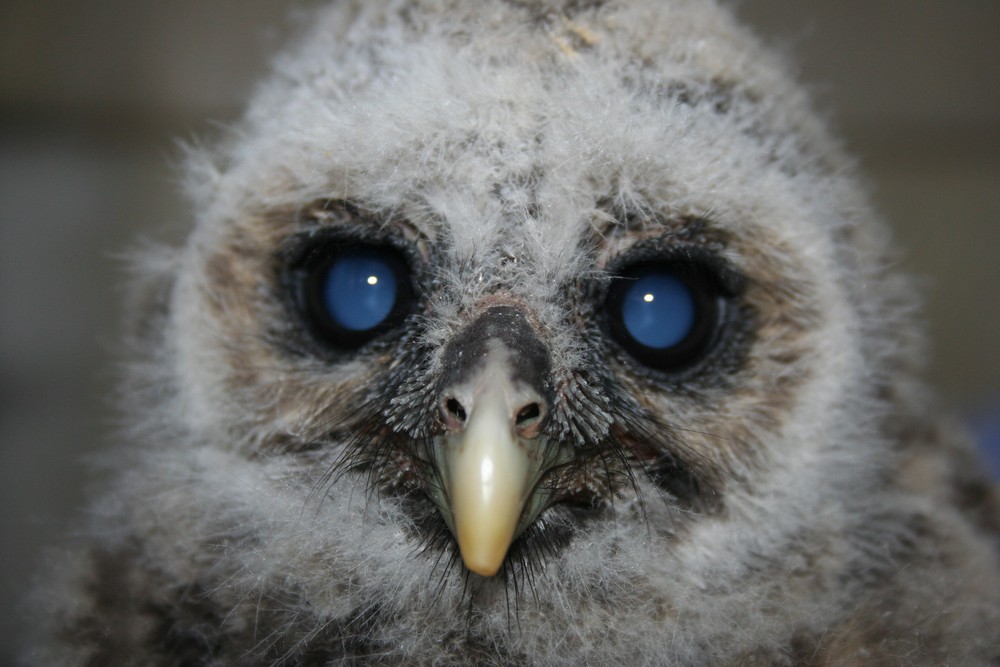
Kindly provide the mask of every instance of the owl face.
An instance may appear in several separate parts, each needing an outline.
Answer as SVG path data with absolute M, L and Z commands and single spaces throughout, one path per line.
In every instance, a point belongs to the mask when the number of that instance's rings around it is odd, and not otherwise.
M 870 426 L 851 417 L 858 402 L 872 400 L 875 357 L 858 345 L 859 309 L 872 306 L 862 257 L 837 248 L 839 238 L 857 233 L 857 198 L 791 92 L 762 93 L 753 74 L 699 55 L 699 45 L 660 15 L 648 27 L 658 38 L 634 42 L 621 27 L 623 12 L 604 9 L 560 21 L 547 31 L 524 24 L 486 46 L 453 33 L 453 25 L 409 27 L 399 15 L 369 16 L 387 44 L 365 54 L 347 32 L 342 45 L 318 29 L 309 57 L 279 71 L 277 84 L 262 91 L 247 120 L 247 141 L 206 187 L 202 219 L 185 256 L 176 339 L 190 426 L 245 456 L 294 461 L 295 473 L 283 479 L 305 495 L 358 487 L 398 503 L 409 520 L 407 538 L 458 550 L 466 569 L 491 577 L 520 557 L 557 558 L 566 544 L 616 513 L 666 512 L 666 520 L 650 525 L 668 550 L 680 547 L 682 533 L 754 504 L 755 523 L 809 487 L 808 503 L 825 503 L 842 471 L 837 448 Z M 361 72 L 331 73 L 349 54 Z M 540 555 L 531 544 L 558 545 Z
M 899 309 L 894 286 L 878 282 L 882 243 L 838 153 L 773 64 L 714 7 L 627 7 L 599 4 L 557 14 L 505 5 L 471 21 L 462 8 L 432 21 L 394 10 L 332 10 L 258 96 L 229 151 L 195 165 L 199 224 L 186 249 L 166 326 L 184 428 L 226 460 L 253 499 L 235 510 L 248 535 L 288 567 L 322 559 L 326 573 L 367 564 L 357 580 L 385 583 L 404 565 L 415 567 L 411 593 L 441 567 L 481 586 L 546 576 L 559 591 L 619 575 L 634 581 L 671 569 L 677 590 L 730 565 L 736 555 L 781 553 L 824 517 L 836 516 L 878 481 L 882 372 L 891 362 L 888 330 Z M 255 529 L 274 522 L 293 527 L 305 507 L 312 518 L 294 559 L 275 546 L 292 531 Z M 316 591 L 332 590 L 330 580 L 308 579 Z
M 1000 587 L 996 550 L 996 491 L 976 475 L 968 449 L 929 412 L 915 377 L 908 286 L 888 265 L 889 241 L 850 175 L 849 164 L 777 63 L 710 1 L 344 2 L 318 12 L 300 44 L 282 58 L 231 135 L 210 150 L 192 152 L 188 183 L 197 223 L 185 246 L 141 261 L 139 344 L 124 396 L 132 430 L 117 480 L 93 513 L 100 523 L 87 546 L 53 566 L 41 602 L 48 634 L 32 664 L 222 664 L 838 664 L 985 664 L 995 661 Z

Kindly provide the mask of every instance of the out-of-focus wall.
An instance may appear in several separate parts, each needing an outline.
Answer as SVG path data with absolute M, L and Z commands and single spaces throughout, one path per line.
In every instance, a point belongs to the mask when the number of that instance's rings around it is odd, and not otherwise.
M 20 597 L 38 563 L 42 546 L 85 520 L 84 485 L 95 478 L 86 463 L 115 429 L 111 403 L 125 251 L 139 238 L 182 239 L 190 215 L 175 190 L 176 138 L 210 137 L 217 124 L 232 120 L 269 56 L 295 28 L 288 12 L 316 2 L 279 0 L 102 0 L 4 0 L 0 5 L 0 537 L 0 595 L 9 601 Z M 947 402 L 968 413 L 996 411 L 1000 398 L 1000 280 L 994 276 L 1000 252 L 1000 3 L 990 0 L 844 0 L 834 3 L 791 3 L 780 0 L 742 0 L 739 13 L 799 61 L 802 74 L 873 178 L 875 197 L 906 250 L 901 265 L 921 276 L 933 340 L 929 374 Z M 0 614 L 0 664 L 11 655 L 17 613 Z

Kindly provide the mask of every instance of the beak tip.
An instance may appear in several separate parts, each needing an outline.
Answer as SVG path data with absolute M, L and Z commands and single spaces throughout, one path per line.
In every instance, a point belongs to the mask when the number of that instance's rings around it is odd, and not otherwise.
M 505 554 L 499 558 L 495 558 L 492 554 L 484 554 L 468 555 L 464 553 L 462 555 L 463 561 L 467 569 L 476 574 L 485 577 L 491 577 L 496 575 L 501 568 Z
M 467 517 L 458 517 L 456 540 L 462 560 L 468 570 L 481 576 L 492 577 L 501 570 L 507 554 L 513 540 L 514 526 L 499 526 L 495 524 L 470 524 Z

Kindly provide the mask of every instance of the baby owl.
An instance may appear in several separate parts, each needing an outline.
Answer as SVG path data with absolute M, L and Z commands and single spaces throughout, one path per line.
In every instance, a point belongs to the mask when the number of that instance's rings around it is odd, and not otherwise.
M 210 149 L 192 149 L 186 174 L 196 223 L 184 247 L 145 253 L 134 298 L 133 356 L 122 394 L 128 424 L 114 482 L 95 506 L 87 535 L 52 566 L 38 600 L 40 634 L 31 664 L 76 665 L 1000 665 L 1000 494 L 979 472 L 973 451 L 921 387 L 910 283 L 892 270 L 892 245 L 843 153 L 781 64 L 712 0 L 364 0 L 344 0 L 316 13 L 301 40 L 279 59 L 236 128 Z

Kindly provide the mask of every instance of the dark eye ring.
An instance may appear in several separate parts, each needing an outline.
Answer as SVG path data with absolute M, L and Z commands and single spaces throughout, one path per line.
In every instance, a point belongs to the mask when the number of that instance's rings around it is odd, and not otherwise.
M 307 320 L 315 335 L 325 344 L 341 349 L 353 349 L 365 344 L 398 325 L 413 308 L 414 297 L 408 264 L 397 250 L 389 245 L 349 243 L 342 246 L 332 243 L 313 254 L 317 257 L 307 263 L 302 274 L 302 305 Z
M 710 352 L 720 327 L 725 305 L 721 293 L 707 268 L 691 262 L 653 259 L 631 264 L 618 271 L 608 292 L 604 305 L 606 322 L 611 336 L 629 355 L 647 367 L 666 372 L 682 371 L 694 365 Z

